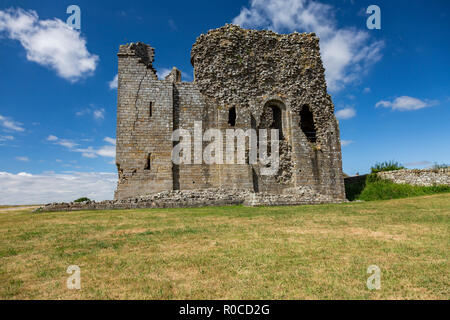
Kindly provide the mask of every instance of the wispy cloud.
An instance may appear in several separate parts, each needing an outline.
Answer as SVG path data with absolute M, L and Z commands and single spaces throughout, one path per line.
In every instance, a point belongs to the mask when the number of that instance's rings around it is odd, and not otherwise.
M 65 147 L 70 150 L 68 151 L 81 153 L 83 157 L 88 158 L 97 158 L 98 156 L 111 158 L 115 158 L 116 153 L 116 149 L 115 145 L 116 143 L 115 139 L 106 136 L 103 140 L 109 144 L 96 148 L 89 146 L 85 148 L 79 147 L 79 144 L 67 139 L 61 139 L 53 135 L 49 135 L 46 140 L 49 141 L 56 145 L 60 145 Z
M 346 107 L 346 108 L 339 110 L 336 113 L 336 117 L 343 120 L 352 118 L 356 116 L 356 110 L 352 107 Z
M 94 119 L 104 119 L 105 113 L 105 109 L 103 108 L 96 110 L 93 111 L 93 115 Z
M 0 135 L 0 142 L 10 141 L 14 140 L 14 137 L 9 135 L 7 136 Z
M 172 70 L 172 69 L 162 67 L 164 68 L 159 68 L 157 71 L 157 75 L 159 80 L 163 80 L 169 75 Z M 184 79 L 188 81 L 192 81 L 193 77 L 192 75 L 186 72 L 181 71 L 182 79 Z
M 415 162 L 409 162 L 404 164 L 405 167 L 416 167 L 431 166 L 433 163 L 429 161 L 419 161 Z
M 178 31 L 178 28 L 174 20 L 173 19 L 169 19 L 168 22 L 168 23 L 170 27 L 173 31 Z
M 114 78 L 108 83 L 110 89 L 113 90 L 118 88 L 118 74 L 116 74 Z
M 67 202 L 72 201 L 81 197 L 87 197 L 96 201 L 112 199 L 114 190 L 117 183 L 117 174 L 113 173 L 93 172 L 88 173 L 78 172 L 69 172 L 61 174 L 57 174 L 50 172 L 43 174 L 36 175 L 27 173 L 14 174 L 6 172 L 0 172 L 0 200 L 0 204 L 39 204 L 55 202 Z
M 46 140 L 49 141 L 57 141 L 58 139 L 59 138 L 53 135 L 49 135 Z
M 70 149 L 73 148 L 78 145 L 78 144 L 70 140 L 65 139 L 61 139 L 53 135 L 49 135 L 46 140 L 54 143 L 54 144 L 62 146 Z
M 22 132 L 26 130 L 23 128 L 21 123 L 15 121 L 10 118 L 0 115 L 0 127 L 2 127 L 4 131 L 9 131 Z
M 116 139 L 111 138 L 109 137 L 105 137 L 104 140 L 106 142 L 110 144 L 111 145 L 107 145 L 103 146 L 96 151 L 96 155 L 97 154 L 100 156 L 106 157 L 115 158 L 116 154 Z M 109 163 L 114 164 L 115 162 L 115 160 L 114 160 Z
M 75 115 L 80 117 L 83 116 L 88 115 L 92 115 L 93 119 L 96 120 L 103 120 L 106 112 L 104 108 L 97 108 L 93 105 L 90 106 L 92 107 L 86 108 L 84 109 L 76 112 Z
M 116 139 L 110 137 L 106 137 L 105 136 L 104 141 L 113 145 L 116 145 Z
M 17 160 L 23 162 L 29 162 L 30 160 L 28 157 L 24 156 L 19 156 L 15 158 Z
M 376 104 L 376 108 L 380 107 L 391 108 L 392 110 L 405 111 L 410 111 L 417 110 L 433 106 L 439 103 L 438 101 L 434 100 L 422 100 L 417 98 L 406 96 L 402 96 L 397 98 L 392 101 L 384 100 L 380 101 Z
M 280 32 L 291 32 L 295 31 L 314 32 L 321 38 L 321 50 L 326 72 L 327 84 L 331 91 L 336 91 L 357 80 L 368 68 L 382 57 L 381 51 L 384 45 L 382 41 L 372 41 L 368 32 L 352 28 L 339 28 L 333 13 L 335 9 L 331 6 L 320 2 L 307 0 L 251 0 L 249 8 L 243 8 L 238 16 L 233 19 L 233 23 L 243 27 L 256 28 L 265 28 Z
M 157 73 L 158 79 L 163 80 L 169 75 L 172 69 L 166 68 L 159 68 L 157 71 Z
M 15 9 L 0 10 L 0 32 L 4 32 L 9 38 L 19 41 L 26 51 L 26 56 L 28 60 L 49 68 L 55 70 L 59 76 L 72 82 L 77 82 L 80 78 L 92 74 L 95 70 L 99 60 L 98 56 L 90 53 L 86 47 L 86 40 L 81 36 L 80 32 L 71 28 L 64 22 L 56 18 L 52 20 L 40 20 L 36 12 L 31 10 L 27 11 L 19 8 Z
M 116 154 L 116 147 L 114 146 L 104 146 L 102 147 L 96 151 L 97 154 L 104 157 L 108 157 L 115 158 Z
M 343 148 L 344 147 L 349 146 L 349 145 L 354 143 L 354 141 L 350 140 L 341 140 L 341 144 Z

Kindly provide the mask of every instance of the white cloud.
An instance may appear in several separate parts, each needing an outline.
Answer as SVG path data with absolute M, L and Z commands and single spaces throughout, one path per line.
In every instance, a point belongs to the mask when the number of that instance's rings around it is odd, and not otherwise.
M 78 144 L 69 140 L 64 139 L 60 139 L 62 140 L 59 140 L 56 144 L 63 146 L 67 148 L 72 148 L 78 145 Z
M 4 136 L 0 135 L 0 142 L 9 141 L 15 140 L 14 139 L 14 137 L 9 135 L 8 136 Z
M 11 119 L 7 117 L 0 115 L 0 126 L 3 127 L 3 130 L 7 131 L 11 131 L 22 132 L 26 130 L 22 127 L 22 124 Z
M 354 143 L 354 141 L 350 140 L 341 140 L 341 144 L 343 148 L 344 147 L 349 146 L 349 145 Z
M 104 146 L 102 147 L 96 151 L 97 154 L 104 157 L 110 157 L 114 158 L 116 155 L 116 147 L 114 146 Z
M 380 107 L 391 108 L 393 109 L 391 110 L 406 111 L 418 110 L 420 109 L 433 106 L 437 104 L 437 101 L 423 100 L 417 98 L 406 96 L 402 96 L 397 98 L 392 101 L 388 101 L 384 100 L 380 101 L 376 104 L 376 108 Z
M 26 51 L 26 56 L 29 61 L 32 61 L 56 71 L 59 76 L 69 81 L 74 82 L 85 76 L 92 74 L 95 70 L 99 59 L 97 55 L 90 54 L 86 47 L 86 40 L 82 38 L 80 32 L 71 28 L 64 22 L 56 18 L 52 20 L 40 20 L 36 12 L 32 10 L 26 11 L 22 9 L 8 9 L 6 10 L 0 10 L 0 32 L 4 32 L 10 38 L 19 41 Z
M 85 148 L 81 148 L 70 150 L 74 152 L 78 152 L 82 153 L 82 156 L 86 158 L 97 158 L 97 156 L 96 152 L 93 147 L 89 146 L 91 147 Z
M 93 106 L 90 107 L 85 109 L 84 109 L 75 113 L 75 115 L 81 117 L 79 116 L 92 115 L 95 121 L 96 120 L 103 120 L 105 116 L 105 109 L 103 108 L 96 108 Z
M 355 109 L 351 107 L 348 107 L 337 111 L 336 113 L 336 117 L 343 120 L 352 118 L 356 116 L 356 111 Z
M 65 139 L 61 139 L 53 135 L 49 135 L 46 140 L 54 143 L 54 144 L 63 146 L 70 149 L 73 148 L 78 145 L 78 144 L 70 140 Z
M 87 197 L 97 201 L 113 199 L 113 193 L 117 183 L 117 174 L 113 173 L 92 172 L 88 173 L 76 172 L 70 172 L 62 174 L 55 174 L 50 172 L 45 174 L 35 175 L 24 173 L 14 174 L 6 172 L 0 172 L 0 188 L 2 191 L 0 194 L 0 204 L 4 205 L 9 204 L 41 204 L 53 202 L 67 202 L 72 201 L 81 197 Z
M 116 74 L 114 78 L 107 84 L 109 84 L 109 88 L 112 90 L 117 89 L 118 87 L 118 74 Z
M 96 110 L 93 111 L 93 115 L 94 119 L 104 119 L 105 111 L 105 109 L 103 108 Z
M 30 161 L 28 157 L 23 156 L 19 156 L 15 158 L 17 160 L 23 162 L 28 162 Z
M 105 136 L 104 141 L 109 143 L 113 145 L 116 145 L 116 139 L 108 137 L 106 137 Z
M 351 28 L 338 28 L 333 7 L 319 2 L 307 0 L 250 0 L 250 8 L 243 8 L 238 16 L 233 19 L 233 23 L 248 28 L 267 28 L 279 32 L 291 32 L 296 31 L 315 32 L 320 38 L 322 56 L 325 67 L 328 86 L 332 91 L 336 91 L 357 80 L 364 71 L 371 65 L 381 59 L 382 41 L 371 41 L 368 32 Z
M 366 94 L 371 92 L 371 88 L 369 87 L 367 87 L 363 89 L 363 93 L 365 93 Z
M 47 138 L 47 141 L 57 141 L 58 139 L 59 138 L 53 135 L 49 135 Z
M 165 78 L 169 75 L 172 70 L 173 69 L 165 68 L 159 68 L 157 71 L 157 75 L 159 80 L 165 80 Z M 193 75 L 183 71 L 181 71 L 182 79 L 185 79 L 185 81 L 192 81 L 193 77 Z
M 163 80 L 169 75 L 172 70 L 173 69 L 165 68 L 161 68 L 157 70 L 157 73 L 158 79 Z
M 52 141 L 54 144 L 63 146 L 69 149 L 69 151 L 81 153 L 83 157 L 88 158 L 96 158 L 99 156 L 104 157 L 115 158 L 116 152 L 116 140 L 109 137 L 104 137 L 104 141 L 110 144 L 96 148 L 90 146 L 86 148 L 74 148 L 80 144 L 78 144 L 72 141 L 65 139 L 61 139 L 51 134 L 47 139 L 48 141 Z

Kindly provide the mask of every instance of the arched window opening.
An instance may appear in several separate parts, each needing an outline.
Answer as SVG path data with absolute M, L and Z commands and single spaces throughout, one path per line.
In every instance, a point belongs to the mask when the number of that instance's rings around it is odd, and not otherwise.
M 313 115 L 310 109 L 307 105 L 304 105 L 300 113 L 300 125 L 301 129 L 310 143 L 315 143 L 317 140 L 316 128 L 315 128 Z
M 233 107 L 229 109 L 228 122 L 229 125 L 234 127 L 236 124 L 236 109 L 237 108 Z
M 282 114 L 281 110 L 278 106 L 272 105 L 270 107 L 272 111 L 272 124 L 270 128 L 273 129 L 278 129 L 279 131 L 279 138 L 280 140 L 284 140 L 283 136 L 282 119 Z

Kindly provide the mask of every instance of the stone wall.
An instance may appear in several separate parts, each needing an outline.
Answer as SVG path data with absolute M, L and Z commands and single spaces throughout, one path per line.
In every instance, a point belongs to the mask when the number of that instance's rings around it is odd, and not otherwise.
M 171 136 L 173 129 L 173 84 L 169 81 L 158 81 L 155 71 L 152 66 L 153 58 L 153 49 L 143 43 L 138 43 L 125 46 L 121 46 L 118 54 L 119 60 L 118 87 L 116 162 L 119 176 L 116 197 L 123 198 L 131 197 L 140 194 L 146 194 L 173 189 L 171 152 L 172 148 Z
M 378 177 L 388 180 L 398 184 L 408 184 L 420 186 L 446 185 L 450 185 L 450 169 L 439 169 L 438 170 L 428 169 L 416 170 L 418 169 L 410 170 L 400 170 L 384 172 L 379 172 Z
M 117 201 L 149 195 L 161 192 L 213 189 L 237 189 L 252 193 L 277 194 L 292 194 L 298 202 L 316 201 L 321 195 L 323 201 L 343 201 L 345 197 L 343 178 L 339 126 L 334 114 L 334 106 L 327 91 L 318 38 L 313 34 L 301 34 L 297 33 L 282 35 L 269 31 L 246 30 L 234 25 L 227 25 L 199 37 L 193 47 L 191 57 L 195 75 L 195 82 L 181 82 L 181 72 L 174 68 L 165 80 L 158 80 L 153 65 L 154 49 L 142 43 L 120 46 L 119 53 L 117 140 L 117 163 L 119 179 L 115 197 Z M 280 170 L 273 176 L 261 175 L 262 164 L 172 164 L 171 155 L 174 144 L 171 139 L 172 132 L 177 129 L 186 129 L 193 135 L 195 121 L 202 121 L 202 133 L 211 128 L 221 129 L 224 133 L 226 129 L 279 129 L 282 140 L 280 144 Z M 236 114 L 235 123 L 228 123 L 232 108 Z M 305 187 L 313 191 L 314 197 L 301 192 Z M 231 152 L 238 153 L 237 146 Z M 204 141 L 203 148 L 209 143 Z
M 270 192 L 282 192 L 293 187 L 312 186 L 316 187 L 318 192 L 329 195 L 337 199 L 345 199 L 345 194 L 343 180 L 339 126 L 334 114 L 334 106 L 328 93 L 320 53 L 319 40 L 313 33 L 305 34 L 296 33 L 283 35 L 268 31 L 247 30 L 233 25 L 227 25 L 199 37 L 193 47 L 191 55 L 191 61 L 195 71 L 195 82 L 201 92 L 215 106 L 219 108 L 219 120 L 225 118 L 229 109 L 235 106 L 237 113 L 237 126 L 243 128 L 268 128 L 264 117 L 268 108 L 275 106 L 281 110 L 282 134 L 292 155 L 288 156 L 281 154 L 281 158 L 289 159 L 289 164 L 280 166 L 284 169 L 292 171 L 292 178 L 282 185 L 277 177 L 264 177 L 259 174 L 260 169 L 257 165 L 252 168 L 259 190 Z M 311 143 L 301 128 L 302 119 L 301 115 L 303 109 L 311 111 L 316 133 L 316 141 Z M 286 176 L 281 171 L 277 176 Z
M 150 195 L 118 200 L 114 200 L 98 202 L 93 201 L 78 203 L 54 203 L 48 204 L 36 210 L 37 213 L 44 212 L 78 211 L 87 210 L 102 210 L 160 208 L 179 208 L 240 205 L 251 206 L 295 205 L 308 204 L 337 203 L 342 201 L 331 198 L 327 196 L 316 193 L 313 189 L 307 187 L 296 190 L 295 194 L 284 195 L 278 194 L 256 193 L 251 192 L 245 189 L 225 189 L 215 188 L 199 190 L 179 190 L 165 191 Z

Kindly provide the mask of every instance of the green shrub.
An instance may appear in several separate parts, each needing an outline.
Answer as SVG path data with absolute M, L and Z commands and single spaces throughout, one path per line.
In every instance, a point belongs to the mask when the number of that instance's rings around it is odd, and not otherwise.
M 371 173 L 376 173 L 384 171 L 391 171 L 404 169 L 406 168 L 399 163 L 394 161 L 384 161 L 386 162 L 376 163 L 371 169 Z
M 441 185 L 433 186 L 415 186 L 407 184 L 397 184 L 388 180 L 383 180 L 373 175 L 368 175 L 366 182 L 366 186 L 357 199 L 366 201 L 394 199 L 418 196 L 429 195 L 437 193 L 450 192 L 450 186 Z
M 87 202 L 91 202 L 91 200 L 89 198 L 85 197 L 81 198 L 80 198 L 74 201 L 76 203 Z

